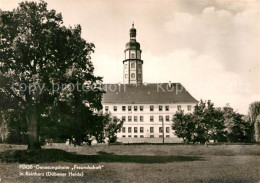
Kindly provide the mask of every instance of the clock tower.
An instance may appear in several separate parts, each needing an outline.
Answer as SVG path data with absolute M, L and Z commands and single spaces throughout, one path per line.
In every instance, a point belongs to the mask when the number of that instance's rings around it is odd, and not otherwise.
M 123 80 L 124 84 L 141 84 L 143 81 L 143 74 L 142 69 L 143 61 L 141 60 L 141 56 L 142 50 L 140 49 L 140 45 L 136 40 L 136 29 L 134 28 L 134 24 L 133 22 L 132 27 L 130 30 L 130 40 L 127 44 L 126 42 L 126 47 L 124 52 L 125 54 L 125 60 L 123 60 L 123 75 L 124 73 Z

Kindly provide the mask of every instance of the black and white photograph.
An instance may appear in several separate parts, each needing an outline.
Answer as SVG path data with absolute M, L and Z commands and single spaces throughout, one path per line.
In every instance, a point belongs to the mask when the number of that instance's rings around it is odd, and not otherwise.
M 117 183 L 260 183 L 260 16 L 260 0 L 0 0 L 0 183 L 33 183 L 58 182 Z

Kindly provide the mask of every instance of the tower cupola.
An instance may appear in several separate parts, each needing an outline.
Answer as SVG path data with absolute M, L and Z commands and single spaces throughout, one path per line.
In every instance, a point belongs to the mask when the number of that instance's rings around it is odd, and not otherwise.
M 130 30 L 130 39 L 136 39 L 136 29 L 134 28 L 134 24 L 133 22 L 132 27 Z
M 141 56 L 142 50 L 140 49 L 140 45 L 136 40 L 136 29 L 134 28 L 134 24 L 133 22 L 132 27 L 130 30 L 130 40 L 127 44 L 126 42 L 125 53 L 125 60 L 123 60 L 124 70 L 124 80 L 123 78 L 124 83 L 129 84 L 133 83 L 134 84 L 138 83 L 142 83 L 143 77 L 142 67 L 143 61 L 141 60 Z

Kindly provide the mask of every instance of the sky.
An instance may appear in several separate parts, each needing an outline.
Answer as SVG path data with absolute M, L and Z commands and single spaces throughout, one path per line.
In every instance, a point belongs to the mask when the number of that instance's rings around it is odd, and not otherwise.
M 149 83 L 182 83 L 192 96 L 199 100 L 211 100 L 218 107 L 223 107 L 228 104 L 240 113 L 247 114 L 249 103 L 260 100 L 260 60 L 259 56 L 260 46 L 260 1 L 256 0 L 140 0 L 71 0 L 46 0 L 49 9 L 54 9 L 62 14 L 65 26 L 72 26 L 80 24 L 82 28 L 82 36 L 86 41 L 94 43 L 96 47 L 92 57 L 96 75 L 104 77 L 104 83 L 114 83 L 123 82 L 123 64 L 125 44 L 129 41 L 129 30 L 133 22 L 137 31 L 137 41 L 141 44 L 143 65 L 143 81 Z M 20 0 L 0 0 L 0 10 L 11 10 L 17 7 Z

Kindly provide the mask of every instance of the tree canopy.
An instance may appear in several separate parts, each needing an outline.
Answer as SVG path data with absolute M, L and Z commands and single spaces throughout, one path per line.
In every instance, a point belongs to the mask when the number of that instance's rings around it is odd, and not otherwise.
M 256 142 L 259 142 L 260 140 L 259 136 L 259 132 L 260 124 L 259 126 L 260 120 L 260 101 L 258 101 L 251 103 L 249 106 L 249 115 L 248 113 L 250 120 L 251 124 L 255 125 L 254 126 L 254 138 Z
M 202 143 L 207 142 L 212 140 L 216 142 L 227 142 L 225 141 L 234 142 L 245 142 L 250 141 L 250 133 L 251 127 L 249 123 L 244 120 L 242 115 L 236 112 L 228 105 L 222 109 L 214 107 L 214 104 L 210 101 L 201 101 L 195 106 L 193 113 L 188 113 L 186 114 L 182 111 L 178 111 L 173 117 L 173 123 L 172 128 L 175 132 L 175 133 L 179 138 L 183 138 L 184 142 L 191 142 L 193 143 L 198 142 Z

